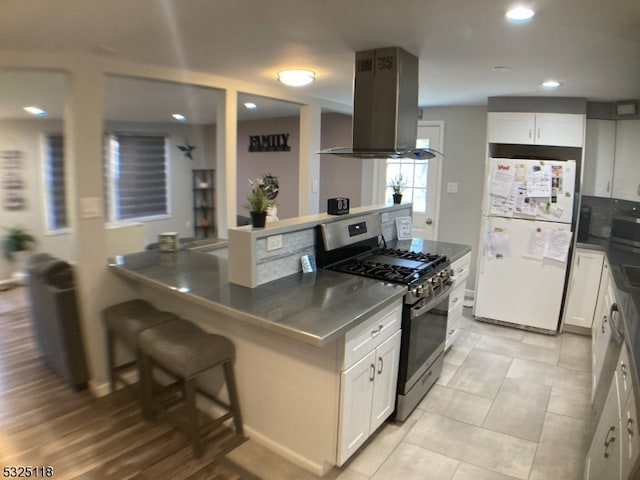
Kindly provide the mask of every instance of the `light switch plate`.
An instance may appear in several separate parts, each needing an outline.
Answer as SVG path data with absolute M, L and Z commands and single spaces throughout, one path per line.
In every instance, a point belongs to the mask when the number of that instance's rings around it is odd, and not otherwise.
M 96 218 L 101 216 L 100 198 L 96 197 L 85 197 L 80 199 L 80 214 L 81 218 Z
M 270 251 L 282 248 L 283 246 L 283 235 L 281 234 L 279 235 L 275 235 L 267 237 L 267 251 Z
M 458 182 L 448 182 L 447 185 L 447 193 L 457 193 L 458 191 Z

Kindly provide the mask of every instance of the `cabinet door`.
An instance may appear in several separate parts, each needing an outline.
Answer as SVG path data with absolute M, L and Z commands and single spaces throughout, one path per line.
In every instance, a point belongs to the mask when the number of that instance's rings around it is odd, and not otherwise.
M 621 450 L 622 455 L 621 474 L 621 479 L 627 479 L 631 478 L 631 470 L 640 455 L 640 437 L 637 412 L 636 408 L 635 397 L 631 393 L 622 411 L 621 425 L 622 429 L 621 435 L 622 439 Z
M 487 142 L 492 143 L 529 144 L 534 143 L 535 115 L 531 113 L 507 112 L 488 112 L 487 137 Z
M 458 285 L 456 280 L 454 287 L 449 296 L 449 304 L 447 318 L 447 333 L 445 341 L 445 350 L 448 350 L 455 341 L 457 336 L 460 322 L 463 312 L 463 306 L 465 290 L 465 284 L 464 282 Z
M 593 250 L 577 249 L 572 266 L 566 307 L 564 316 L 566 325 L 572 325 L 591 329 L 594 317 L 604 258 L 604 254 Z
M 586 125 L 585 152 L 584 170 L 583 177 L 583 194 L 586 195 L 611 198 L 613 190 L 613 182 L 614 162 L 616 134 L 616 120 L 588 119 Z
M 372 433 L 392 414 L 395 408 L 400 346 L 401 334 L 400 330 L 377 348 L 375 354 L 375 363 L 376 373 L 374 387 L 372 406 L 370 432 Z
M 605 405 L 587 456 L 585 468 L 585 480 L 619 480 L 620 476 L 620 448 L 621 443 L 620 420 L 620 412 L 618 406 L 618 395 L 616 382 L 614 378 L 611 384 Z
M 605 356 L 613 335 L 610 319 L 610 310 L 611 306 L 614 302 L 612 285 L 609 278 L 606 284 L 604 299 L 602 304 L 600 325 L 596 341 L 594 345 L 593 360 L 593 378 L 592 393 L 595 393 L 599 380 L 602 369 Z
M 340 420 L 338 444 L 338 453 L 337 466 L 342 465 L 367 439 L 370 431 L 371 405 L 374 386 L 376 353 L 373 351 L 342 373 L 341 384 Z
M 542 145 L 567 146 L 582 147 L 584 142 L 584 115 L 574 114 L 538 113 L 535 116 L 535 138 L 534 143 Z
M 640 201 L 640 171 L 638 159 L 638 153 L 640 150 L 640 120 L 618 120 L 616 128 L 615 165 L 614 174 L 613 197 L 633 201 Z

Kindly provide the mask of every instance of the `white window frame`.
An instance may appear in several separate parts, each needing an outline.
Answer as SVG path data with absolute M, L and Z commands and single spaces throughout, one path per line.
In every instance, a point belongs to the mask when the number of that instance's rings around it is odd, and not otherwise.
M 64 151 L 64 136 L 62 132 L 47 132 L 40 135 L 40 146 L 42 165 L 42 173 L 41 177 L 43 188 L 43 204 L 45 231 L 48 234 L 63 234 L 70 232 L 70 215 L 68 210 L 67 199 L 68 194 L 66 182 L 66 167 Z M 55 205 L 61 198 L 55 196 L 51 186 L 51 178 L 49 174 L 52 167 L 51 163 L 52 159 L 49 155 L 50 139 L 53 137 L 61 137 L 63 144 L 62 167 L 62 175 L 64 186 L 63 194 L 61 199 L 64 203 L 65 215 L 65 226 L 59 226 L 53 225 L 55 220 L 51 214 L 52 205 Z

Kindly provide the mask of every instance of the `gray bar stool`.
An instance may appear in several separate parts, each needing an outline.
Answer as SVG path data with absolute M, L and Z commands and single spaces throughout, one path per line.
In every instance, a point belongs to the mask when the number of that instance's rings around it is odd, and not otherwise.
M 200 457 L 203 452 L 203 438 L 198 419 L 199 410 L 196 405 L 196 394 L 201 394 L 224 409 L 226 413 L 201 427 L 213 427 L 233 417 L 237 439 L 243 442 L 244 438 L 241 414 L 234 373 L 235 348 L 232 342 L 226 337 L 205 332 L 187 320 L 177 319 L 143 331 L 139 337 L 141 355 L 140 359 L 143 391 L 143 416 L 150 420 L 161 414 L 185 432 L 192 446 L 194 458 Z M 225 403 L 196 386 L 196 378 L 201 374 L 217 366 L 222 366 L 230 403 Z M 157 389 L 153 379 L 153 367 L 158 368 L 173 377 L 175 382 Z M 169 406 L 178 401 L 183 405 L 175 415 L 169 415 Z M 181 397 L 176 399 L 176 392 Z
M 178 318 L 174 313 L 157 310 L 148 300 L 136 299 L 106 307 L 102 312 L 103 321 L 105 326 L 107 339 L 107 351 L 110 387 L 112 393 L 119 382 L 125 386 L 131 385 L 122 374 L 135 368 L 138 364 L 139 355 L 138 340 L 139 333 L 147 329 Z M 135 356 L 134 360 L 116 366 L 115 349 L 117 340 L 121 341 Z

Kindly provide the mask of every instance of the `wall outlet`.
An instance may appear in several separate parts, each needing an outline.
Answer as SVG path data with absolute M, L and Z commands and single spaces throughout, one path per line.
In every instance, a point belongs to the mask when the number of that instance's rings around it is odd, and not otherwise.
M 447 185 L 447 193 L 457 193 L 458 191 L 458 182 L 448 182 Z
M 273 251 L 271 250 L 281 249 L 283 246 L 283 235 L 279 234 L 281 235 L 276 235 L 267 237 L 267 251 Z
M 388 222 L 390 218 L 390 216 L 388 212 L 385 212 L 381 214 L 381 221 L 384 222 Z

